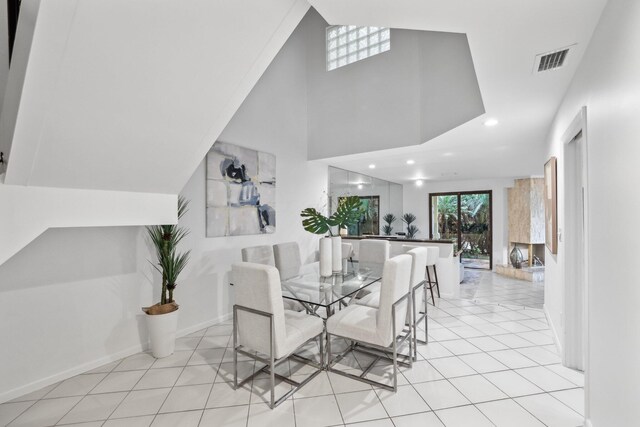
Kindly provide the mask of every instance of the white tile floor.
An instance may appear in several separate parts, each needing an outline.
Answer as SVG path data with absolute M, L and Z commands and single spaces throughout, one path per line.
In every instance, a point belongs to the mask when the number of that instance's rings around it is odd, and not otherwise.
M 176 354 L 157 361 L 144 352 L 59 383 L 0 406 L 0 426 L 33 426 L 72 425 L 85 427 L 148 426 L 186 427 L 197 426 L 310 426 L 356 425 L 361 427 L 498 426 L 582 426 L 584 394 L 582 374 L 562 367 L 543 314 L 539 309 L 455 300 L 439 300 L 437 308 L 429 306 L 430 344 L 418 346 L 419 360 L 411 370 L 403 369 L 396 395 L 332 373 L 322 373 L 290 399 L 274 410 L 267 408 L 268 382 L 259 378 L 240 390 L 233 390 L 229 323 L 214 326 L 178 340 Z M 367 362 L 366 357 L 347 357 L 342 367 L 356 369 Z M 301 379 L 309 368 L 293 363 L 283 369 Z M 389 366 L 379 365 L 370 372 L 371 377 L 389 377 Z M 242 361 L 241 366 L 243 376 L 253 371 L 254 362 Z M 277 392 L 288 390 L 289 386 L 281 382 Z
M 535 308 L 542 308 L 544 301 L 544 283 L 540 282 L 536 283 L 515 279 L 500 275 L 491 271 L 487 271 L 474 269 L 465 269 L 465 274 L 464 279 L 460 286 L 461 292 L 460 298 L 471 300 L 480 304 L 492 303 L 520 305 Z

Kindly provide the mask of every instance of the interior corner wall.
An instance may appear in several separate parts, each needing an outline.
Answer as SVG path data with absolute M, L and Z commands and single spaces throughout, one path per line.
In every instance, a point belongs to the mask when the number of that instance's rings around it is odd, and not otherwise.
M 507 188 L 513 187 L 515 179 L 483 179 L 479 180 L 437 181 L 425 181 L 421 188 L 413 184 L 404 184 L 403 189 L 404 213 L 412 213 L 417 216 L 416 224 L 420 231 L 417 237 L 429 239 L 429 193 L 467 191 L 479 191 L 492 190 L 492 208 L 493 230 L 492 236 L 493 246 L 493 266 L 507 263 L 508 255 L 508 205 Z
M 0 335 L 6 345 L 0 346 L 0 403 L 140 350 L 146 345 L 147 335 L 144 315 L 139 308 L 158 300 L 158 277 L 153 275 L 148 260 L 152 258 L 142 227 L 105 227 L 48 230 L 0 267 L 0 300 L 2 304 Z M 185 333 L 228 317 L 231 313 L 232 293 L 227 282 L 231 263 L 240 260 L 241 247 L 297 240 L 301 245 L 303 261 L 314 260 L 317 238 L 302 229 L 299 213 L 304 207 L 318 207 L 325 202 L 328 183 L 327 165 L 307 161 L 306 88 L 304 66 L 304 45 L 297 30 L 289 39 L 248 96 L 223 133 L 220 140 L 276 154 L 277 164 L 277 232 L 272 235 L 205 238 L 205 163 L 199 166 L 182 192 L 191 202 L 190 209 L 181 222 L 192 231 L 183 242 L 185 248 L 192 249 L 192 258 L 179 283 L 175 298 L 180 304 L 179 329 Z
M 635 226 L 640 208 L 637 185 L 640 180 L 638 136 L 640 132 L 640 65 L 637 53 L 640 46 L 640 2 L 633 0 L 609 0 L 581 63 L 554 120 L 548 139 L 548 155 L 558 157 L 558 225 L 561 230 L 571 218 L 564 218 L 564 158 L 563 135 L 582 107 L 586 105 L 588 174 L 587 236 L 589 244 L 588 267 L 588 340 L 586 378 L 586 416 L 592 427 L 635 426 L 640 418 L 640 371 L 636 368 L 640 355 L 640 289 L 637 285 L 638 272 L 634 260 L 637 249 Z M 545 306 L 555 326 L 562 327 L 564 296 L 564 242 L 560 239 L 558 255 L 546 254 Z

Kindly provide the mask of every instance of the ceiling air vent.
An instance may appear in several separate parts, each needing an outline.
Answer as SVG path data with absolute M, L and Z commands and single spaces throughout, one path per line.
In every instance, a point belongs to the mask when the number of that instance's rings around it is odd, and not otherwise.
M 558 69 L 565 65 L 570 50 L 574 45 L 567 47 L 563 48 L 550 52 L 542 54 L 537 55 L 535 59 L 534 68 L 534 72 L 541 72 Z

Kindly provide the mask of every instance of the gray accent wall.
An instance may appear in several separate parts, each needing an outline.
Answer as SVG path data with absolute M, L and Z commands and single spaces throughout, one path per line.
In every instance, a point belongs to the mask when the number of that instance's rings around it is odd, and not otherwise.
M 421 144 L 478 116 L 485 112 L 466 34 L 391 29 L 391 50 L 331 71 L 326 70 L 325 28 L 329 25 L 314 9 L 310 9 L 300 24 L 306 36 L 309 159 L 319 159 L 351 154 Z

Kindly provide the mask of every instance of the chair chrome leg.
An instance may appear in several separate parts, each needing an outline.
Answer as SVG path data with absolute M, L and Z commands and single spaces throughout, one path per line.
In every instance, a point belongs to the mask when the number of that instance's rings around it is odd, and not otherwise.
M 428 309 L 427 304 L 426 283 L 423 291 L 424 299 L 424 305 L 425 315 L 424 319 L 425 325 L 425 344 L 428 344 Z
M 233 360 L 234 378 L 234 389 L 237 389 L 238 383 L 237 357 L 237 309 L 234 304 L 233 311 L 233 340 L 234 356 Z
M 411 307 L 412 313 L 411 325 L 410 326 L 413 330 L 413 357 L 414 361 L 417 361 L 417 319 L 416 306 L 414 302 Z M 415 298 L 415 289 L 412 290 L 413 296 Z M 414 299 L 411 301 L 415 301 L 415 299 Z
M 319 335 L 319 341 L 320 359 L 320 363 L 321 369 L 323 369 L 325 365 L 324 364 L 324 333 L 323 333 Z
M 414 330 L 414 334 L 415 342 L 422 344 L 428 344 L 428 321 L 427 310 L 428 306 L 427 301 L 428 298 L 427 293 L 428 289 L 426 280 L 423 285 L 423 300 L 420 304 L 424 304 L 424 310 L 422 313 L 420 308 L 417 308 L 416 311 L 421 317 L 415 319 L 416 327 Z M 417 333 L 417 327 L 420 321 L 424 321 L 424 331 L 425 335 L 424 340 L 418 338 Z
M 440 297 L 439 284 L 437 274 L 437 269 L 436 265 L 433 266 L 435 279 L 435 284 L 437 292 L 439 298 L 442 298 Z
M 394 336 L 392 345 L 393 347 L 393 391 L 397 393 L 397 373 L 398 369 L 397 358 L 397 347 L 395 334 L 396 328 L 395 309 L 395 305 L 392 308 L 392 329 Z M 408 359 L 411 360 L 411 357 Z
M 270 350 L 271 348 L 270 355 L 270 387 L 271 385 L 270 407 L 272 410 L 275 406 L 275 351 L 274 334 L 274 330 L 273 317 L 271 317 L 270 340 Z
M 331 366 L 331 340 L 330 335 L 327 331 L 326 336 L 326 348 L 327 346 L 326 354 L 327 352 L 326 359 L 326 365 L 328 370 Z

